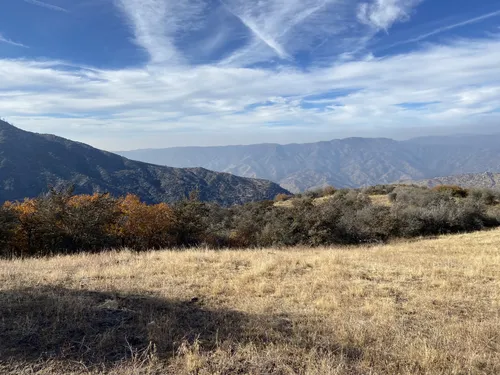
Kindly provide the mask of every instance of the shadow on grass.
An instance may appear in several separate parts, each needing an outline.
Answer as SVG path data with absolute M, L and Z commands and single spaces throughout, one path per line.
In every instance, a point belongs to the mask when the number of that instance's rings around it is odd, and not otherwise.
M 315 350 L 343 356 L 356 363 L 363 355 L 362 349 L 339 345 L 331 331 L 319 332 L 324 326 L 314 324 L 303 326 L 300 318 L 293 320 L 284 315 L 276 316 L 251 315 L 225 309 L 209 309 L 204 307 L 202 301 L 194 300 L 184 301 L 163 299 L 149 296 L 117 294 L 84 290 L 75 290 L 58 287 L 42 287 L 0 291 L 0 363 L 42 363 L 50 360 L 77 362 L 89 367 L 104 368 L 154 352 L 158 358 L 167 360 L 176 354 L 182 346 L 196 343 L 205 353 L 224 345 L 231 352 L 242 345 L 250 343 L 257 348 L 264 348 L 271 343 L 301 351 Z M 300 358 L 296 357 L 297 365 L 300 366 Z
M 198 301 L 184 301 L 168 300 L 137 295 L 122 295 L 84 290 L 75 290 L 53 287 L 0 291 L 0 360 L 27 361 L 54 359 L 73 360 L 92 365 L 110 363 L 126 359 L 152 348 L 161 356 L 169 356 L 176 351 L 180 344 L 198 342 L 209 350 L 217 345 L 217 341 L 223 338 L 241 341 L 242 326 L 247 319 L 243 314 L 233 311 L 204 309 Z

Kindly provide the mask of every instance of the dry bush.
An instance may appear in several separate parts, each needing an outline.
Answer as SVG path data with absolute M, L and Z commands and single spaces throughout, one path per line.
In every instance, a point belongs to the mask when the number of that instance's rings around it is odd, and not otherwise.
M 276 202 L 284 202 L 289 200 L 293 197 L 291 195 L 282 193 L 277 195 L 276 196 L 274 200 Z
M 459 198 L 466 198 L 468 195 L 468 190 L 459 186 L 455 185 L 437 185 L 439 186 L 435 186 L 432 190 L 437 192 L 449 194 L 454 197 Z
M 157 249 L 165 247 L 187 248 L 201 246 L 213 248 L 258 247 L 281 247 L 285 246 L 375 243 L 401 237 L 406 238 L 447 233 L 472 231 L 500 225 L 500 218 L 485 205 L 494 201 L 484 191 L 467 198 L 456 198 L 451 193 L 419 188 L 398 186 L 387 198 L 379 195 L 376 200 L 359 190 L 340 189 L 327 197 L 317 199 L 307 196 L 292 199 L 281 205 L 268 201 L 227 208 L 218 205 L 198 201 L 195 193 L 191 198 L 170 206 L 166 204 L 148 205 L 131 195 L 117 199 L 105 194 L 73 196 L 71 191 L 53 191 L 46 196 L 5 205 L 0 215 L 0 221 L 5 224 L 0 234 L 0 255 L 34 256 L 85 251 L 96 252 L 119 246 L 138 250 Z
M 500 204 L 500 191 L 491 189 L 479 188 L 469 189 L 469 196 L 473 199 L 486 205 L 490 206 Z
M 327 187 L 323 188 L 323 196 L 329 196 L 334 195 L 337 190 L 335 187 L 331 186 L 325 186 Z

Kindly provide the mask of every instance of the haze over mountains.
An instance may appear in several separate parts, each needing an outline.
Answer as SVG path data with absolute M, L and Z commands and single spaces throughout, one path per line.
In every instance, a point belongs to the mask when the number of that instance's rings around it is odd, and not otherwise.
M 305 144 L 262 144 L 243 146 L 205 147 L 183 147 L 160 149 L 147 149 L 123 152 L 118 154 L 132 159 L 152 163 L 180 167 L 190 167 L 197 166 L 241 176 L 268 179 L 293 192 L 297 192 L 327 185 L 339 187 L 356 187 L 379 184 L 391 183 L 401 180 L 414 180 L 469 173 L 496 172 L 500 171 L 500 134 L 493 135 L 471 135 L 424 137 L 401 141 L 384 138 L 352 138 Z
M 76 193 L 108 192 L 118 197 L 132 192 L 148 203 L 179 201 L 187 196 L 191 191 L 198 190 L 201 200 L 218 202 L 223 205 L 229 205 L 274 198 L 278 193 L 288 193 L 276 184 L 268 181 L 239 177 L 224 173 L 217 173 L 201 168 L 183 169 L 159 166 L 130 160 L 118 155 L 96 149 L 85 144 L 50 135 L 33 133 L 21 130 L 0 120 L 0 202 L 8 200 L 20 200 L 26 197 L 35 197 L 48 190 L 49 186 L 74 184 Z

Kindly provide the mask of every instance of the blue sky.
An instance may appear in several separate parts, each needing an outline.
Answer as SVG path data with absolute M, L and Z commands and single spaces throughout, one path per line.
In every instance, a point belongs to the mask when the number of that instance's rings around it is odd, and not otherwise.
M 461 132 L 500 132 L 500 3 L 496 0 L 130 0 L 3 0 L 0 4 L 0 116 L 24 129 L 56 134 L 110 150 L 187 145 L 212 145 L 266 142 L 303 142 L 350 136 L 387 136 L 402 138 L 422 135 Z

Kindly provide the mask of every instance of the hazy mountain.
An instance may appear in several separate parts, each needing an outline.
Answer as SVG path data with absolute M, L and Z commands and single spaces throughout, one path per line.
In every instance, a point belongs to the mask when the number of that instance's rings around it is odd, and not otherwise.
M 412 184 L 423 186 L 432 187 L 440 185 L 457 185 L 466 188 L 487 188 L 500 189 L 500 173 L 484 172 L 486 173 L 466 174 L 442 177 L 436 177 L 436 178 L 413 181 L 414 180 L 406 180 L 400 181 L 397 183 Z
M 117 196 L 132 193 L 137 195 L 147 202 L 171 202 L 182 199 L 194 190 L 199 190 L 201 200 L 214 201 L 227 205 L 274 198 L 278 193 L 288 193 L 276 184 L 268 181 L 238 177 L 225 173 L 219 173 L 200 168 L 181 169 L 154 165 L 130 160 L 115 154 L 99 150 L 87 145 L 51 135 L 38 134 L 24 131 L 0 120 L 0 201 L 22 199 L 26 197 L 35 197 L 47 190 L 49 186 L 71 183 L 75 185 L 76 193 L 108 192 Z
M 399 141 L 383 138 L 351 138 L 314 143 L 281 145 L 275 144 L 263 144 L 243 146 L 208 147 L 187 147 L 160 149 L 150 149 L 122 152 L 118 154 L 137 160 L 178 167 L 190 167 L 197 166 L 247 177 L 265 178 L 276 182 L 286 189 L 296 192 L 326 185 L 333 185 L 337 187 L 355 187 L 393 182 L 399 180 L 410 179 L 415 180 L 439 176 L 490 171 L 495 172 L 500 171 L 500 135 L 483 136 L 479 135 L 443 137 L 425 137 L 404 141 Z

